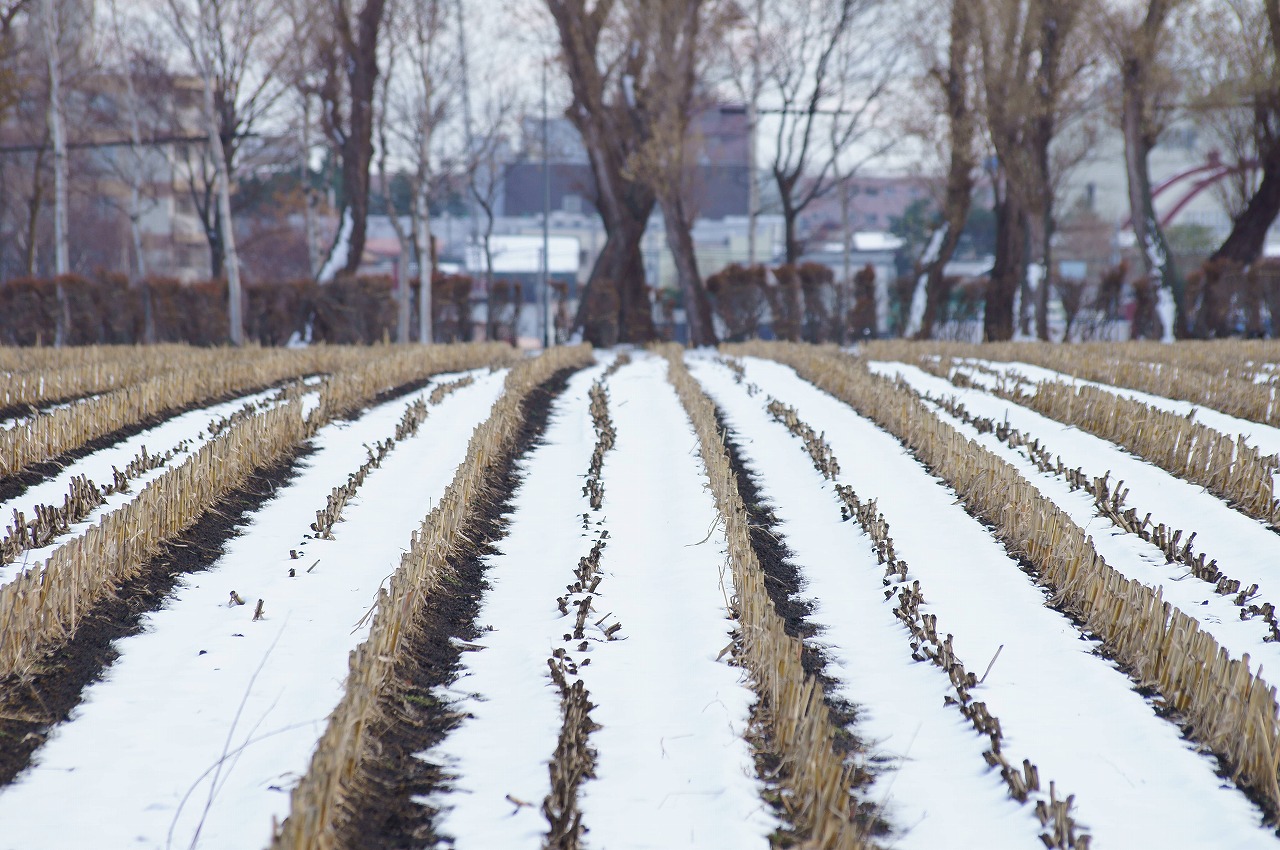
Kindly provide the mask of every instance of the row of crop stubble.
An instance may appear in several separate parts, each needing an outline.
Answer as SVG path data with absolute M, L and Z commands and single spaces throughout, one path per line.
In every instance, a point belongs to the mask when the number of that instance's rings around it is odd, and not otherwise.
M 1277 770 L 1280 766 L 1280 712 L 1274 688 L 1250 671 L 1248 658 L 1234 659 L 1189 616 L 1162 600 L 1161 594 L 1140 582 L 1127 580 L 1099 557 L 1087 535 L 1057 505 L 1040 495 L 1014 468 L 941 421 L 915 396 L 887 379 L 873 376 L 858 360 L 831 351 L 790 345 L 756 344 L 730 348 L 734 352 L 774 358 L 893 434 L 960 494 L 970 512 L 993 524 L 997 536 L 1011 552 L 1024 557 L 1059 605 L 1079 618 L 1141 685 L 1153 687 L 1182 720 L 1191 737 L 1219 756 L 1228 767 L 1233 780 L 1256 797 L 1274 820 L 1280 810 Z
M 294 451 L 324 423 L 364 406 L 379 394 L 439 373 L 509 362 L 511 349 L 498 345 L 461 345 L 415 349 L 367 349 L 343 352 L 337 355 L 359 365 L 336 372 L 321 391 L 320 404 L 305 417 L 297 400 L 247 418 L 220 434 L 181 464 L 156 479 L 124 507 L 104 517 L 100 523 L 56 549 L 44 565 L 31 568 L 0 589 L 0 680 L 26 672 L 62 642 L 72 638 L 79 623 L 97 601 L 139 570 L 160 551 L 163 542 L 174 538 L 250 475 Z M 272 374 L 295 371 L 273 361 L 265 368 Z M 314 365 L 294 360 L 292 367 Z

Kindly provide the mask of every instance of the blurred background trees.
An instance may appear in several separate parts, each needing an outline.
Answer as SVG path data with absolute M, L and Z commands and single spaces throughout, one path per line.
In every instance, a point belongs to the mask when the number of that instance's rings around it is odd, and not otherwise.
M 437 327 L 436 280 L 447 279 L 449 334 L 503 336 L 529 344 L 577 335 L 603 345 L 672 336 L 701 345 L 749 333 L 847 341 L 873 335 L 1001 339 L 1274 334 L 1280 280 L 1267 259 L 1280 248 L 1280 0 L 541 0 L 0 0 L 0 287 L 49 281 L 50 343 L 76 339 L 76 304 L 114 302 L 69 295 L 67 277 L 125 280 L 144 341 L 156 338 L 156 314 L 147 300 L 162 282 L 225 286 L 227 339 L 254 338 L 246 311 L 262 286 L 366 279 L 370 292 L 390 292 L 393 339 L 430 341 Z

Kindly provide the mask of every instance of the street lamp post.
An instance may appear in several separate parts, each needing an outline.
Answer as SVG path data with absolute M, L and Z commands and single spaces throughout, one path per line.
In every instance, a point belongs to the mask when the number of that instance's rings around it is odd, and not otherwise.
M 549 349 L 555 344 L 553 324 L 550 313 L 549 226 L 550 202 L 549 145 L 547 75 L 547 62 L 544 58 L 542 70 L 542 142 L 543 164 L 543 226 L 541 256 L 542 333 L 544 346 Z

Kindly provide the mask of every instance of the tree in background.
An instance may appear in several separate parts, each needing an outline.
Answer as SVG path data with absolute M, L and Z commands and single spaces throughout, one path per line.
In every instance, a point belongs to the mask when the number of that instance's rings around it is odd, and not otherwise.
M 387 0 L 366 0 L 357 8 L 352 7 L 355 0 L 332 0 L 328 3 L 329 17 L 324 26 L 317 27 L 315 46 L 322 82 L 318 93 L 323 105 L 322 125 L 341 161 L 340 224 L 318 277 L 324 282 L 339 274 L 355 275 L 362 258 L 366 239 L 370 197 L 370 173 L 374 149 L 373 138 L 377 82 L 379 74 L 379 48 L 388 5 Z
M 972 4 L 966 0 L 950 0 L 946 27 L 924 28 L 924 32 L 941 31 L 947 34 L 944 56 L 932 44 L 925 46 L 925 77 L 930 95 L 925 102 L 935 106 L 944 126 L 938 129 L 935 122 L 927 122 L 921 132 L 942 140 L 942 158 L 947 164 L 946 180 L 941 206 L 941 220 L 930 236 L 916 272 L 918 282 L 905 335 L 923 339 L 932 338 L 947 288 L 944 284 L 944 271 L 958 247 L 970 209 L 977 166 L 977 115 L 974 101 L 975 37 Z M 937 14 L 938 6 L 927 3 L 924 14 Z
M 982 111 L 994 157 L 989 168 L 994 192 L 997 229 L 996 251 L 987 291 L 983 338 L 991 341 L 1008 340 L 1014 335 L 1015 320 L 1029 316 L 1027 273 L 1032 238 L 1039 229 L 1044 266 L 1048 270 L 1056 179 L 1063 169 L 1054 167 L 1051 148 L 1063 123 L 1065 95 L 1087 61 L 1078 54 L 1081 41 L 1078 25 L 1087 0 L 984 0 L 973 4 L 975 31 L 980 57 L 979 74 Z M 1036 306 L 1039 335 L 1046 336 L 1048 282 L 1043 280 L 1039 289 L 1042 304 Z M 1015 317 L 1014 302 L 1021 292 L 1021 316 Z
M 1177 52 L 1170 30 L 1178 8 L 1185 0 L 1148 0 L 1144 8 L 1125 4 L 1101 8 L 1098 20 L 1101 36 L 1119 80 L 1119 124 L 1123 135 L 1130 215 L 1137 251 L 1146 273 L 1174 305 L 1174 327 L 1164 329 L 1166 336 L 1186 336 L 1185 285 L 1153 206 L 1149 160 L 1151 152 L 1173 116 L 1173 104 L 1178 96 L 1179 71 L 1172 63 Z
M 1243 185 L 1245 192 L 1229 233 L 1210 259 L 1248 266 L 1262 254 L 1266 233 L 1280 212 L 1280 0 L 1222 0 L 1197 7 L 1193 25 L 1202 46 L 1200 92 L 1193 105 L 1200 117 L 1216 127 L 1220 139 L 1232 150 L 1237 162 L 1255 161 L 1261 178 Z
M 877 15 L 880 9 L 875 0 L 799 0 L 764 5 L 764 98 L 774 122 L 774 153 L 769 167 L 778 191 L 784 224 L 786 261 L 794 264 L 803 252 L 797 230 L 798 218 L 811 203 L 852 175 L 860 164 L 885 151 L 889 144 L 878 139 L 881 129 L 876 117 L 881 101 L 898 72 L 898 50 L 891 32 L 886 31 Z
M 211 276 L 215 278 L 232 274 L 227 267 L 228 249 L 226 238 L 234 239 L 230 218 L 230 195 L 235 187 L 245 142 L 275 109 L 288 90 L 287 65 L 295 54 L 284 2 L 263 3 L 252 0 L 167 0 L 168 20 L 190 64 L 208 92 L 205 103 L 208 147 L 183 146 L 187 157 L 188 189 L 209 242 Z M 218 186 L 225 184 L 227 191 L 225 210 Z
M 633 44 L 640 43 L 642 50 L 662 60 L 653 62 L 648 84 L 638 105 L 648 127 L 648 137 L 627 160 L 626 173 L 651 186 L 661 208 L 667 245 L 673 257 L 686 314 L 690 343 L 696 346 L 713 345 L 717 342 L 710 301 L 698 268 L 692 233 L 696 213 L 695 200 L 698 139 L 692 136 L 691 122 L 705 102 L 697 93 L 709 47 L 720 37 L 721 22 L 713 19 L 715 5 L 704 0 L 632 0 L 628 9 Z
M 648 97 L 645 90 L 654 57 L 627 33 L 628 16 L 615 0 L 545 0 L 558 32 L 562 63 L 570 85 L 572 101 L 565 114 L 579 132 L 588 155 L 597 191 L 597 207 L 607 236 L 586 284 L 574 323 L 591 343 L 608 345 L 617 342 L 646 342 L 656 338 L 640 246 L 648 221 L 657 199 L 653 189 L 645 182 L 628 175 L 627 163 L 641 150 L 650 133 L 638 106 Z

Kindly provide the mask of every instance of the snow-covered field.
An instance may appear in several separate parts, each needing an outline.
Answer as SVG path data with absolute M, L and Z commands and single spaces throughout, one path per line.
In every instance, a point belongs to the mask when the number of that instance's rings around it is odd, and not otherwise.
M 849 810 L 826 814 L 867 823 L 867 847 L 1280 848 L 1269 795 L 1237 787 L 1235 772 L 1170 707 L 1175 697 L 1132 675 L 983 520 L 972 515 L 962 495 L 884 427 L 773 359 L 695 351 L 683 361 L 718 413 L 724 439 L 786 559 L 800 586 L 773 590 L 773 603 L 803 611 L 802 642 L 816 652 L 807 673 L 832 707 L 849 772 Z M 658 352 L 599 352 L 550 399 L 546 427 L 520 457 L 498 536 L 485 551 L 472 632 L 430 701 L 451 718 L 447 735 L 415 757 L 445 778 L 412 797 L 430 823 L 418 846 L 460 848 L 744 848 L 849 846 L 810 841 L 789 801 L 799 765 L 776 746 L 778 723 L 744 657 L 730 536 L 711 487 L 695 427 Z M 507 388 L 508 368 L 436 376 L 426 387 L 391 397 L 309 436 L 299 461 L 208 564 L 182 576 L 161 607 L 143 613 L 140 632 L 116 638 L 111 659 L 0 794 L 0 850 L 55 848 L 266 848 L 291 809 L 291 797 L 345 688 L 350 654 L 365 638 L 382 589 L 468 456 L 468 442 Z M 1004 462 L 1085 531 L 1106 565 L 1149 587 L 1267 683 L 1280 665 L 1273 610 L 1280 605 L 1280 533 L 1220 498 L 1106 441 L 1007 400 L 996 387 L 1074 378 L 1031 364 L 968 359 L 956 384 L 905 362 L 847 360 L 847 367 L 897 379 L 940 420 Z M 58 503 L 78 475 L 103 485 L 141 452 L 173 452 L 50 542 L 0 565 L 0 587 L 88 528 L 210 440 L 226 416 L 254 417 L 298 398 L 309 411 L 323 388 L 314 383 L 190 411 L 79 459 L 0 506 L 0 516 Z M 1090 496 L 1008 434 L 1030 437 L 1064 468 L 1125 483 L 1127 505 L 1184 534 L 1247 592 L 1225 592 L 1108 517 Z M 547 843 L 564 795 L 569 685 L 586 695 L 589 712 L 576 753 L 587 757 L 571 791 L 575 843 Z M 1280 429 L 1172 399 L 1108 388 L 1232 434 L 1269 453 L 1280 452 Z M 892 576 L 871 529 L 847 510 L 850 491 L 874 506 L 903 570 Z M 959 681 L 908 626 L 903 599 L 945 640 L 949 659 L 974 675 Z M 312 532 L 332 488 L 351 487 L 331 536 Z M 28 680 L 0 678 L 0 748 L 5 746 L 5 716 Z M 777 413 L 785 407 L 817 436 L 807 442 Z M 340 846 L 388 846 L 372 835 L 358 842 L 337 828 Z M 992 748 L 1005 762 L 1036 781 L 1001 776 Z M 1053 809 L 1074 825 L 1070 834 L 1053 835 Z M 370 461 L 378 444 L 399 433 L 378 464 Z M 974 702 L 999 731 L 979 731 Z M 815 443 L 837 464 L 815 468 Z M 80 637 L 47 657 L 56 668 Z M 424 404 L 427 412 L 415 430 L 402 425 Z M 979 419 L 1005 423 L 1001 434 L 977 426 Z

